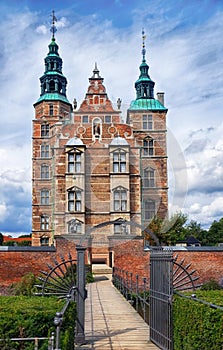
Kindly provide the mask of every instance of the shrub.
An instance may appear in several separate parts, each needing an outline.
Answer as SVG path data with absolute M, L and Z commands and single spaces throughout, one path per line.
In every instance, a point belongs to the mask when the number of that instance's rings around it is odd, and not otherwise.
M 36 297 L 14 296 L 9 297 L 0 297 L 0 338 L 5 339 L 1 344 L 1 350 L 29 350 L 33 349 L 33 342 L 24 342 L 22 345 L 21 342 L 10 342 L 9 338 L 22 337 L 49 337 L 53 331 L 55 333 L 54 318 L 57 311 L 61 311 L 65 302 L 54 297 Z M 74 338 L 74 324 L 76 316 L 76 306 L 74 302 L 71 302 L 65 313 L 61 329 L 61 348 L 64 350 L 73 350 Z M 48 348 L 47 340 L 45 341 L 41 341 L 38 350 L 47 350 Z
M 201 290 L 218 290 L 222 289 L 222 288 L 218 282 L 216 280 L 212 279 L 206 283 L 202 285 Z
M 12 294 L 17 295 L 32 296 L 34 291 L 34 287 L 37 282 L 37 280 L 33 273 L 28 273 L 22 277 L 20 282 L 14 283 L 11 287 Z
M 174 349 L 177 350 L 219 350 L 223 348 L 223 312 L 219 309 L 215 309 L 191 299 L 186 299 L 175 294 L 174 299 L 174 306 L 173 310 L 174 320 Z M 209 291 L 204 292 L 196 292 L 197 298 L 202 299 L 217 305 L 221 306 L 222 304 L 223 291 Z

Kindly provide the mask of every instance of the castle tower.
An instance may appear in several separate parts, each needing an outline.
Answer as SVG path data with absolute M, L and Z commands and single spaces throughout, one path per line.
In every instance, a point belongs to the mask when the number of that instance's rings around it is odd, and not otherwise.
M 157 93 L 157 99 L 154 98 L 154 84 L 149 75 L 149 67 L 146 62 L 145 35 L 143 29 L 142 36 L 142 62 L 140 66 L 140 75 L 138 79 L 135 83 L 136 95 L 136 99 L 132 101 L 130 107 L 127 112 L 127 123 L 132 127 L 135 140 L 140 149 L 140 163 L 141 185 L 141 200 L 142 226 L 147 226 L 151 219 L 155 216 L 163 218 L 167 215 L 168 207 L 167 165 L 166 131 L 166 115 L 168 110 L 164 105 L 164 93 Z

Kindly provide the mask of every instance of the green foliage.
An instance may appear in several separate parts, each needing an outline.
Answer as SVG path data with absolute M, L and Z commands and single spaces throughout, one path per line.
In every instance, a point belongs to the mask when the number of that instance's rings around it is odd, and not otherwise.
M 206 283 L 202 285 L 201 290 L 221 290 L 222 288 L 218 282 L 216 280 L 212 279 Z
M 214 309 L 207 305 L 195 301 L 191 299 L 186 299 L 175 294 L 174 299 L 173 318 L 174 316 L 174 350 L 219 350 L 223 348 L 223 314 L 222 310 Z M 196 297 L 220 306 L 223 301 L 223 291 L 200 292 L 196 292 Z M 221 304 L 219 305 L 219 300 L 221 300 Z
M 1 245 L 6 246 L 15 246 L 16 245 L 16 241 L 12 240 L 8 240 L 10 241 L 3 242 L 3 244 Z
M 55 333 L 54 318 L 57 311 L 61 311 L 65 302 L 54 297 L 33 297 L 15 296 L 13 297 L 0 297 L 0 338 L 5 339 L 5 341 L 1 342 L 1 350 L 30 350 L 34 348 L 33 342 L 24 342 L 23 345 L 18 342 L 10 342 L 8 339 L 18 337 L 49 337 L 53 331 Z M 74 338 L 74 324 L 76 316 L 76 307 L 74 302 L 71 302 L 65 313 L 61 329 L 61 348 L 64 350 L 73 350 Z M 39 350 L 48 350 L 48 345 L 47 340 L 39 342 Z
M 37 280 L 33 273 L 28 273 L 22 277 L 20 282 L 15 283 L 11 286 L 12 294 L 17 295 L 32 296 L 33 294 L 35 284 L 37 284 Z

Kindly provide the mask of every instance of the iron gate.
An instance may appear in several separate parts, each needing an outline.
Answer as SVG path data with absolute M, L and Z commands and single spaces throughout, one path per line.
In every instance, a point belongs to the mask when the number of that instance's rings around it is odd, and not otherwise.
M 173 287 L 173 252 L 170 250 L 162 250 L 162 248 L 154 247 L 151 249 L 150 260 L 150 340 L 155 344 L 161 349 L 166 350 L 173 350 L 173 330 L 172 309 Z

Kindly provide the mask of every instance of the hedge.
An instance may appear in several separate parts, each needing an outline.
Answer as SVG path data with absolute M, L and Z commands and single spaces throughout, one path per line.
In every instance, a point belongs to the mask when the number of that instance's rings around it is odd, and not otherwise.
M 0 297 L 0 338 L 5 340 L 0 342 L 0 346 L 1 350 L 31 350 L 34 346 L 32 341 L 21 342 L 9 341 L 10 338 L 49 337 L 55 330 L 54 321 L 55 313 L 62 310 L 65 302 L 54 297 L 35 297 L 15 296 L 5 297 Z M 71 302 L 65 313 L 61 329 L 61 348 L 64 350 L 72 350 L 74 347 L 74 323 L 76 316 L 76 307 L 74 302 Z M 39 350 L 48 350 L 48 341 L 39 341 Z
M 173 314 L 174 320 L 174 350 L 222 350 L 223 348 L 223 311 L 219 309 L 215 309 L 201 303 L 192 299 L 187 299 L 181 296 L 175 295 L 174 300 Z M 198 298 L 219 306 L 223 306 L 223 291 L 202 291 L 196 292 L 196 298 Z

